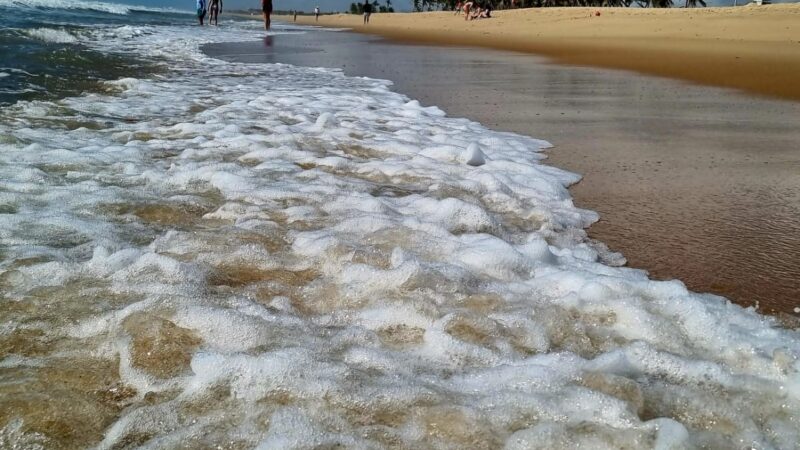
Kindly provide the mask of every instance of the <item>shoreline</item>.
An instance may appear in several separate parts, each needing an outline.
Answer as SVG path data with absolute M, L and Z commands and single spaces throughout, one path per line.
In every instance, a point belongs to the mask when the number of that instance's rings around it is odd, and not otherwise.
M 320 16 L 319 23 L 311 16 L 298 16 L 297 23 L 289 16 L 274 16 L 275 20 L 291 23 L 350 29 L 355 32 L 371 34 L 398 41 L 439 45 L 481 47 L 542 55 L 551 58 L 557 63 L 628 70 L 707 85 L 738 89 L 766 96 L 800 101 L 800 83 L 795 82 L 800 67 L 800 4 L 780 4 L 758 7 L 719 7 L 692 9 L 584 8 L 544 8 L 495 11 L 492 19 L 466 21 L 450 12 L 402 13 L 374 13 L 368 26 L 361 25 L 361 16 L 346 14 Z M 601 11 L 601 17 L 591 16 L 596 11 Z
M 526 54 L 474 48 L 444 48 L 432 45 L 406 45 L 370 35 L 319 30 L 301 34 L 275 35 L 262 42 L 217 44 L 203 48 L 210 56 L 234 62 L 275 63 L 342 69 L 346 75 L 390 79 L 395 90 L 428 105 L 437 105 L 449 115 L 471 119 L 490 128 L 548 140 L 556 147 L 547 152 L 549 165 L 582 174 L 585 179 L 569 189 L 577 205 L 600 213 L 600 220 L 588 229 L 589 235 L 625 255 L 631 267 L 647 269 L 654 279 L 680 279 L 694 291 L 720 294 L 745 307 L 760 304 L 762 313 L 792 312 L 797 305 L 792 283 L 800 274 L 800 228 L 793 211 L 800 211 L 800 205 L 790 193 L 799 191 L 795 145 L 800 139 L 794 118 L 800 117 L 800 103 L 756 97 L 718 88 L 686 84 L 676 80 L 643 76 L 630 72 L 552 64 L 543 58 Z

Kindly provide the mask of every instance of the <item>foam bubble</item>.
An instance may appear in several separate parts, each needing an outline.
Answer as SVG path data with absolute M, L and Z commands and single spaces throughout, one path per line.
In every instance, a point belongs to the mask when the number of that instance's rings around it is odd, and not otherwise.
M 467 164 L 473 166 L 480 166 L 484 164 L 486 158 L 483 152 L 480 147 L 477 143 L 471 143 L 461 155 L 462 160 Z

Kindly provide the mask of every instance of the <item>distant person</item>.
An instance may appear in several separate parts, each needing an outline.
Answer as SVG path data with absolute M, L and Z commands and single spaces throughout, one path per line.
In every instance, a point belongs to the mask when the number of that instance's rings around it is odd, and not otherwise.
M 491 13 L 493 10 L 491 3 L 492 2 L 486 2 L 486 3 L 480 14 L 481 19 L 482 18 L 491 18 Z
M 455 11 L 454 15 L 459 15 L 461 11 L 462 7 L 462 3 L 459 1 L 458 1 L 455 6 Z
M 273 10 L 272 0 L 261 0 L 262 11 L 264 19 L 265 30 L 269 30 L 271 25 L 271 21 L 270 17 Z
M 368 24 L 369 23 L 369 19 L 372 12 L 373 7 L 369 0 L 365 0 L 363 7 L 364 25 Z
M 218 17 L 222 10 L 222 0 L 209 0 L 209 25 L 213 20 L 214 25 L 218 26 Z
M 474 20 L 480 18 L 481 12 L 482 10 L 480 4 L 475 4 L 472 11 L 470 15 L 470 20 Z
M 470 20 L 470 12 L 474 3 L 473 1 L 468 1 L 464 3 L 463 8 L 465 19 L 466 20 Z
M 319 21 L 318 20 L 320 14 L 320 10 L 319 6 L 315 6 L 314 11 L 315 17 L 315 21 Z
M 294 10 L 293 13 L 293 19 L 295 23 L 297 19 L 297 10 Z
M 196 11 L 200 26 L 204 26 L 204 18 L 206 14 L 206 0 L 197 0 L 196 3 Z

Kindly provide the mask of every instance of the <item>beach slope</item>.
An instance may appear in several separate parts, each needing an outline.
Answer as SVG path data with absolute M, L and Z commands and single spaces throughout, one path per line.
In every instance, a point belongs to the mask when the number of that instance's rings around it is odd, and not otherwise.
M 298 23 L 345 28 L 410 42 L 487 47 L 546 55 L 561 63 L 617 68 L 682 79 L 704 84 L 740 89 L 769 96 L 800 100 L 800 84 L 796 81 L 800 68 L 800 4 L 688 9 L 591 8 L 545 8 L 496 11 L 493 18 L 469 21 L 450 12 L 374 14 L 368 26 L 363 26 L 361 16 L 345 14 L 321 16 L 317 23 L 312 16 L 298 16 Z M 281 17 L 285 21 L 291 22 L 291 17 Z

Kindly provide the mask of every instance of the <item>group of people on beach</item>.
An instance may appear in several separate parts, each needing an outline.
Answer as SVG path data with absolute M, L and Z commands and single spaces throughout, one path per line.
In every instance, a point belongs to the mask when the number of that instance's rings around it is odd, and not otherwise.
M 455 11 L 455 15 L 460 15 L 463 11 L 465 20 L 470 20 L 487 18 L 491 18 L 491 13 L 493 9 L 491 2 L 482 3 L 478 1 L 469 0 L 463 3 L 460 1 L 456 4 Z
M 264 19 L 265 29 L 269 30 L 271 25 L 271 21 L 270 17 L 273 9 L 272 0 L 261 0 L 262 7 L 262 11 Z M 319 6 L 315 6 L 314 10 L 315 18 L 318 21 L 320 13 L 320 9 Z M 297 20 L 297 10 L 292 10 L 293 19 L 296 23 Z
M 218 25 L 218 19 L 219 15 L 222 11 L 222 0 L 196 0 L 196 12 L 200 26 L 204 26 L 204 20 L 207 14 L 209 15 L 208 23 L 211 24 Z M 264 20 L 265 29 L 269 30 L 271 26 L 271 16 L 273 9 L 272 0 L 261 0 L 261 8 Z M 318 5 L 315 9 L 315 15 L 318 19 L 319 13 L 319 9 Z M 294 15 L 295 22 L 296 20 L 297 12 L 295 10 Z
M 264 19 L 265 29 L 269 31 L 271 24 L 271 16 L 273 9 L 272 0 L 261 0 L 262 12 Z M 320 13 L 320 6 L 315 6 L 314 10 L 315 20 L 318 21 Z M 297 10 L 293 10 L 293 19 L 296 23 L 297 19 Z
M 209 15 L 208 23 L 218 25 L 218 19 L 219 15 L 222 11 L 222 0 L 196 0 L 196 12 L 200 26 L 204 26 L 204 21 L 207 14 Z M 272 0 L 261 0 L 261 8 L 264 20 L 265 29 L 269 30 L 271 26 L 271 15 L 273 11 L 273 7 Z M 365 0 L 364 7 L 364 23 L 369 23 L 369 16 L 372 11 L 372 5 L 369 0 Z M 315 6 L 314 10 L 315 20 L 319 21 L 320 10 L 320 6 Z M 294 20 L 297 21 L 297 11 L 293 10 Z
M 209 16 L 209 25 L 213 20 L 214 25 L 218 25 L 218 17 L 222 10 L 222 0 L 207 0 L 196 0 L 197 15 L 200 25 L 203 26 L 205 17 L 208 12 Z

